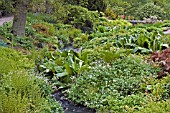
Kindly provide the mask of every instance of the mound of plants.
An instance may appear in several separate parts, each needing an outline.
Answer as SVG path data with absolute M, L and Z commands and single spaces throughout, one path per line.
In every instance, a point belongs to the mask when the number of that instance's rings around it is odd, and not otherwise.
M 39 56 L 36 61 L 37 68 L 40 73 L 43 73 L 44 76 L 51 80 L 51 81 L 56 88 L 57 85 L 57 88 L 66 88 L 70 87 L 71 84 L 74 83 L 75 80 L 78 74 L 87 69 L 88 69 L 88 62 L 87 53 L 76 52 L 72 50 L 66 51 L 66 50 L 61 52 L 59 51 L 54 52 L 44 51 L 43 54 L 44 54 L 43 57 L 39 58 Z
M 46 113 L 54 113 L 62 111 L 62 110 L 59 104 L 55 102 L 51 95 L 52 91 L 52 90 L 49 85 L 45 80 L 44 78 L 35 76 L 36 75 L 33 70 L 35 68 L 34 61 L 29 58 L 25 55 L 25 56 L 21 53 L 17 52 L 16 50 L 5 47 L 0 47 L 0 63 L 1 61 L 0 70 L 0 87 L 1 85 L 0 92 L 0 112 L 5 113 L 21 113 L 26 112 L 33 113 L 37 112 Z
M 141 89 L 140 86 L 144 81 L 144 78 L 152 75 L 156 75 L 159 70 L 159 68 L 158 67 L 154 67 L 149 64 L 144 62 L 141 58 L 142 57 L 132 56 L 128 56 L 128 57 L 115 60 L 114 60 L 109 64 L 98 63 L 87 71 L 84 71 L 71 87 L 70 91 L 69 92 L 69 98 L 73 100 L 77 103 L 79 103 L 89 107 L 98 109 L 99 111 L 108 112 L 127 112 L 129 107 L 129 109 L 138 109 L 145 103 L 146 99 L 144 95 L 145 95 L 145 90 Z
M 55 103 L 57 102 L 50 96 L 51 94 L 51 89 L 47 84 L 42 78 L 38 78 L 35 76 L 30 74 L 24 70 L 19 70 L 21 71 L 14 71 L 4 75 L 0 80 L 1 89 L 0 90 L 0 112 L 3 113 L 21 113 L 26 112 L 33 113 L 37 112 L 42 113 L 52 113 L 61 112 L 62 110 L 59 103 Z
M 0 45 L 0 63 L 1 61 L 0 70 L 0 77 L 3 74 L 7 74 L 8 72 L 20 69 L 31 69 L 31 68 L 33 69 L 35 65 L 34 66 L 34 61 L 30 59 L 27 58 L 27 57 L 20 53 L 15 50 L 11 49 L 12 48 L 2 47 Z
M 160 67 L 161 65 L 162 69 L 158 74 L 158 77 L 161 78 L 166 75 L 170 74 L 170 48 L 168 48 L 166 49 L 161 52 L 156 51 L 151 54 L 150 57 L 151 62 L 156 62 Z
M 168 16 L 167 15 L 164 9 L 159 6 L 158 6 L 153 3 L 148 3 L 142 6 L 136 11 L 136 15 L 141 19 L 145 18 L 149 18 L 150 16 L 154 16 L 154 15 L 158 17 L 160 19 L 164 19 Z
M 168 101 L 153 102 L 150 102 L 150 103 L 144 106 L 144 109 L 143 107 L 140 111 L 136 112 L 133 113 L 169 113 L 170 111 L 169 106 L 170 108 L 170 100 L 166 100 Z

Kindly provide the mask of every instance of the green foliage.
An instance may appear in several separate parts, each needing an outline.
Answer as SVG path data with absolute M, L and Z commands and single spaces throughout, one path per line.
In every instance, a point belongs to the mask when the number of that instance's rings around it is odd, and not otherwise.
M 114 60 L 110 65 L 104 64 L 96 64 L 96 66 L 91 67 L 90 70 L 86 71 L 83 73 L 81 75 L 72 86 L 70 90 L 69 97 L 76 102 L 79 103 L 83 104 L 92 108 L 96 108 L 103 111 L 107 111 L 108 110 L 112 112 L 125 112 L 127 107 L 134 108 L 138 108 L 142 105 L 145 100 L 144 94 L 141 93 L 145 91 L 144 90 L 140 91 L 140 85 L 143 81 L 144 77 L 156 74 L 159 69 L 152 66 L 143 62 L 140 57 L 132 56 L 128 56 L 128 57 L 120 59 Z
M 38 78 L 31 72 L 29 72 L 25 71 L 29 69 L 33 69 L 35 65 L 33 60 L 12 49 L 3 47 L 0 47 L 0 58 L 1 56 L 0 63 L 1 61 L 0 70 L 0 87 L 1 85 L 0 92 L 0 101 L 1 99 L 0 106 L 0 112 L 5 113 L 19 113 L 28 112 L 32 113 L 37 112 L 47 113 L 45 112 L 51 113 L 55 113 L 61 111 L 60 105 L 53 100 L 49 95 L 51 94 L 51 89 L 47 84 L 42 78 Z
M 134 49 L 134 52 L 149 53 L 156 50 L 162 50 L 162 49 L 164 45 L 164 44 L 161 37 L 161 31 L 158 29 L 154 28 L 153 32 L 151 27 L 146 29 L 142 28 L 134 28 L 130 29 L 130 34 L 118 35 L 116 37 L 113 42 L 114 46 L 118 47 L 129 48 Z
M 13 39 L 14 36 L 13 35 L 11 32 L 12 23 L 10 22 L 6 23 L 4 23 L 3 26 L 0 26 L 0 35 L 5 38 L 9 40 Z
M 169 77 L 165 77 L 161 79 L 156 79 L 156 76 L 152 76 L 144 78 L 144 80 L 145 82 L 141 84 L 140 89 L 146 90 L 144 91 L 146 92 L 148 99 L 148 104 L 149 102 L 149 101 L 153 101 L 154 102 L 168 99 L 170 95 L 169 86 L 170 82 L 170 78 Z
M 68 5 L 68 12 L 69 10 L 68 16 L 68 20 L 74 20 L 72 21 L 73 25 L 75 23 L 80 23 L 84 24 L 86 20 L 89 20 L 93 22 L 97 20 L 96 19 L 100 16 L 99 15 L 97 12 L 93 11 L 87 11 L 89 10 L 80 6 Z
M 116 59 L 127 56 L 128 55 L 133 52 L 131 51 L 130 51 L 122 49 L 118 49 L 114 51 L 101 51 L 102 58 L 106 63 L 110 63 Z
M 33 113 L 37 112 L 46 113 L 55 113 L 61 111 L 60 105 L 53 100 L 49 95 L 50 93 L 49 94 L 50 89 L 42 79 L 34 77 L 36 76 L 30 75 L 25 71 L 20 71 L 14 72 L 14 71 L 10 73 L 3 76 L 0 80 L 1 89 L 0 90 L 0 101 L 1 99 L 0 106 L 0 112 L 3 113 L 21 113 L 26 112 Z M 48 90 L 48 92 L 46 91 L 44 90 Z M 46 87 L 41 87 L 44 86 Z
M 169 107 L 170 109 L 170 100 L 166 100 L 168 101 L 153 102 L 151 102 L 145 105 L 140 111 L 136 112 L 133 113 L 169 113 L 170 111 Z
M 160 19 L 165 19 L 167 14 L 166 13 L 163 8 L 162 8 L 159 6 L 157 6 L 152 3 L 148 3 L 140 7 L 136 13 L 137 17 L 138 15 L 140 19 L 147 18 L 151 17 L 149 16 L 154 16 L 154 15 L 158 17 Z
M 106 8 L 106 2 L 103 0 L 97 0 L 99 1 L 91 0 L 65 0 L 66 2 L 70 4 L 75 5 L 81 6 L 90 9 L 88 10 L 96 11 L 96 10 L 100 11 L 104 11 Z
M 116 19 L 117 17 L 117 15 L 114 11 L 113 13 L 113 9 L 111 7 L 107 7 L 105 11 L 104 10 L 105 16 L 106 16 L 110 19 Z
M 2 10 L 5 16 L 6 15 L 11 14 L 13 11 L 13 5 L 12 7 L 13 2 L 9 1 L 11 2 L 8 1 L 8 2 L 5 0 L 1 0 L 0 3 L 0 10 Z
M 20 69 L 29 69 L 34 67 L 34 62 L 30 59 L 27 58 L 20 53 L 19 53 L 16 51 L 12 49 L 4 47 L 0 47 L 0 58 L 1 56 L 0 61 L 1 62 L 0 69 L 0 74 L 1 76 L 4 72 L 6 74 L 10 72 L 11 71 L 17 70 Z
M 73 83 L 76 77 L 78 73 L 79 74 L 83 71 L 87 69 L 88 69 L 88 59 L 87 53 L 81 53 L 75 52 L 72 50 L 68 50 L 70 51 L 57 52 L 51 53 L 47 52 L 44 57 L 45 58 L 39 59 L 38 57 L 39 62 L 37 62 L 37 65 L 39 65 L 39 70 L 47 76 L 52 79 L 55 85 L 59 86 L 64 87 L 68 86 Z
M 80 37 L 81 35 L 81 30 L 71 27 L 67 28 L 58 28 L 60 29 L 56 32 L 56 36 L 59 38 L 57 39 L 61 41 L 59 42 L 61 42 L 59 46 L 62 48 L 64 45 L 72 43 L 74 39 Z

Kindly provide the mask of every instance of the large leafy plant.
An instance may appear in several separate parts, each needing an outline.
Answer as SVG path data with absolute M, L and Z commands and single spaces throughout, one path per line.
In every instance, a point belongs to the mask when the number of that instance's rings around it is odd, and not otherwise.
M 148 32 L 147 29 L 141 28 L 132 28 L 134 29 L 130 29 L 130 32 L 126 34 L 121 35 L 117 35 L 115 39 L 114 40 L 113 44 L 117 47 L 129 48 L 134 49 L 134 52 L 149 53 L 156 50 L 160 50 L 165 47 L 166 49 L 168 46 L 168 44 L 164 44 L 161 38 L 161 33 L 158 29 L 154 29 L 152 32 L 149 30 L 152 30 L 148 28 Z
M 88 67 L 87 53 L 79 53 L 72 50 L 67 51 L 65 50 L 66 51 L 50 53 L 46 54 L 46 56 L 41 61 L 38 65 L 39 65 L 39 70 L 45 74 L 47 76 L 48 76 L 54 80 L 55 84 L 60 86 L 61 84 L 66 86 L 73 82 L 77 75 L 81 73 L 83 71 L 89 68 Z M 62 83 L 66 83 L 67 84 L 62 84 Z

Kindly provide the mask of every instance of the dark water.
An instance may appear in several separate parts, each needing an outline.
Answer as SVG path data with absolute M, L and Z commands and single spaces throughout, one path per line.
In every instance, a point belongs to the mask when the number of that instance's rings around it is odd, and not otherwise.
M 61 93 L 63 92 L 60 91 L 56 92 L 53 96 L 55 97 L 56 101 L 59 101 L 60 102 L 63 109 L 65 113 L 95 113 L 95 109 L 91 109 L 86 107 L 82 105 L 78 105 L 71 101 L 65 98 L 65 96 Z

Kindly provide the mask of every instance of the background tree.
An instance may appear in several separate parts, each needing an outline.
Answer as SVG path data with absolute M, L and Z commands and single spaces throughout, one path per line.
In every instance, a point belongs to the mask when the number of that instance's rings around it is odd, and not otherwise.
M 100 13 L 100 11 L 104 11 L 106 8 L 106 1 L 104 0 L 63 0 L 66 2 L 73 5 L 79 5 L 83 7 L 87 8 L 92 11 L 94 11 L 98 10 Z
M 14 6 L 15 10 L 14 13 L 14 17 L 12 29 L 12 33 L 17 36 L 25 36 L 25 30 L 26 20 L 27 8 L 28 6 L 31 2 L 31 0 L 15 0 L 14 2 Z

